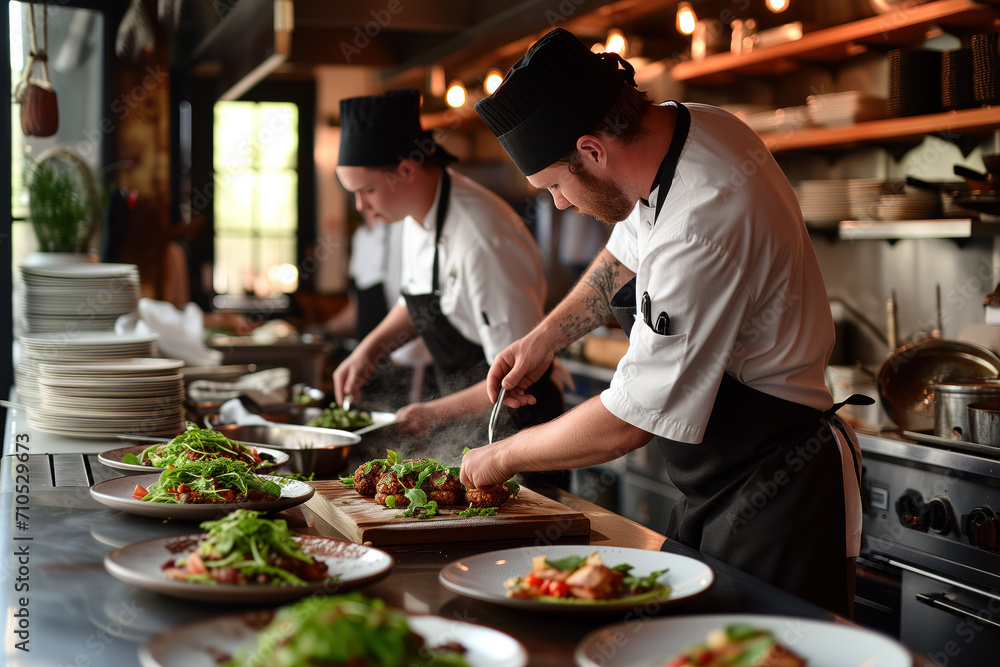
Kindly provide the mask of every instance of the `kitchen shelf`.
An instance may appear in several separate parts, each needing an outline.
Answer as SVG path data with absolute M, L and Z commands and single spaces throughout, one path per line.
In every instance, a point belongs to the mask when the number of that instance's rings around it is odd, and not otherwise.
M 923 136 L 935 134 L 952 141 L 957 140 L 965 135 L 989 133 L 1000 126 L 1000 106 L 988 106 L 979 108 L 915 116 L 890 118 L 840 126 L 811 127 L 788 131 L 760 134 L 771 153 L 785 151 L 818 148 L 835 148 L 866 143 L 904 143 L 910 141 L 919 142 Z
M 922 43 L 933 25 L 941 28 L 984 31 L 1000 14 L 996 9 L 988 5 L 968 0 L 938 0 L 926 4 L 900 9 L 889 13 L 807 33 L 797 40 L 741 53 L 719 53 L 702 59 L 676 63 L 670 71 L 674 79 L 691 84 L 722 85 L 730 83 L 739 75 L 776 76 L 796 69 L 803 63 L 837 63 L 848 57 L 874 50 L 883 51 Z
M 969 238 L 974 236 L 995 234 L 1000 228 L 995 229 L 988 223 L 982 223 L 966 218 L 964 219 L 940 219 L 885 221 L 841 221 L 838 225 L 839 238 L 849 240 L 866 240 L 881 239 L 885 240 L 906 239 L 944 239 Z

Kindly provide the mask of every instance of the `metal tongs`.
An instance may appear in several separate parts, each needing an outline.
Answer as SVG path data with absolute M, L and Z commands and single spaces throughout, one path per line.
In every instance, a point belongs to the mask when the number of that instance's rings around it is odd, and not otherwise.
M 497 399 L 492 408 L 488 425 L 488 444 L 492 444 L 494 437 L 494 427 L 504 400 L 506 390 L 502 385 Z

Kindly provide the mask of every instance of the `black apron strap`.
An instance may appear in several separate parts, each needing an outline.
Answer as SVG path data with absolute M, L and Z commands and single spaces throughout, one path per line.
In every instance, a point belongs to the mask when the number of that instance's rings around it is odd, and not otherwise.
M 657 200 L 654 213 L 654 223 L 658 218 L 673 179 L 680 156 L 687 139 L 691 121 L 690 112 L 683 104 L 676 102 L 677 113 L 674 130 L 668 150 L 661 163 L 657 179 L 653 186 L 659 185 Z

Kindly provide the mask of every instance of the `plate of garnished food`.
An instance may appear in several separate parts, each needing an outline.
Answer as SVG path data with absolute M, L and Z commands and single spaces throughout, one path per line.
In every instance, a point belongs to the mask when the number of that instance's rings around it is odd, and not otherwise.
M 649 614 L 682 600 L 702 594 L 712 586 L 715 578 L 713 570 L 700 560 L 672 553 L 620 547 L 576 545 L 554 545 L 513 548 L 474 555 L 451 562 L 440 571 L 439 580 L 445 588 L 464 596 L 502 605 L 546 613 L 583 614 L 602 614 L 623 613 L 638 607 Z
M 137 472 L 145 472 L 175 468 L 190 462 L 219 458 L 225 458 L 244 461 L 259 473 L 273 471 L 288 462 L 289 454 L 277 450 L 243 443 L 232 439 L 217 431 L 200 427 L 188 421 L 186 430 L 168 441 L 122 447 L 101 453 L 98 458 L 101 463 L 113 468 Z
M 912 661 L 906 649 L 888 636 L 863 628 L 842 623 L 793 617 L 742 614 L 738 615 L 707 614 L 690 616 L 674 616 L 621 623 L 600 628 L 588 634 L 578 645 L 575 652 L 576 664 L 582 667 L 633 667 L 637 664 L 664 667 L 842 667 L 846 665 L 877 665 L 881 667 L 911 667 Z
M 343 595 L 313 596 L 276 610 L 253 611 L 227 615 L 170 629 L 156 636 L 139 650 L 140 663 L 145 667 L 231 667 L 300 667 L 304 665 L 403 665 L 416 667 L 524 667 L 527 663 L 527 653 L 523 645 L 509 635 L 485 626 L 440 616 L 408 613 L 386 606 L 382 600 L 365 597 L 357 591 Z
M 315 493 L 314 487 L 305 482 L 279 476 L 259 475 L 244 462 L 227 459 L 193 462 L 155 474 L 126 476 L 103 481 L 91 487 L 90 493 L 95 500 L 121 511 L 147 516 L 183 520 L 202 520 L 216 518 L 240 507 L 268 512 L 276 512 L 304 503 Z
M 340 539 L 292 533 L 283 519 L 270 519 L 253 510 L 237 509 L 220 519 L 205 521 L 199 525 L 207 532 L 148 540 L 117 549 L 104 558 L 105 567 L 113 576 L 130 584 L 176 597 L 222 603 L 280 604 L 313 594 L 342 593 L 368 584 L 389 575 L 395 560 L 381 550 Z

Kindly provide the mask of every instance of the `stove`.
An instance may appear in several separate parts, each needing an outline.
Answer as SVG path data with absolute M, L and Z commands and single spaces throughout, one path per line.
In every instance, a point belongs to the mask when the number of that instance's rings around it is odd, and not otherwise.
M 980 448 L 973 453 L 967 448 L 917 442 L 895 434 L 870 435 L 858 433 L 863 455 L 862 499 L 864 508 L 862 550 L 858 568 L 858 588 L 855 613 L 857 621 L 897 636 L 907 647 L 948 667 L 978 667 L 995 663 L 1000 649 L 1000 449 Z

